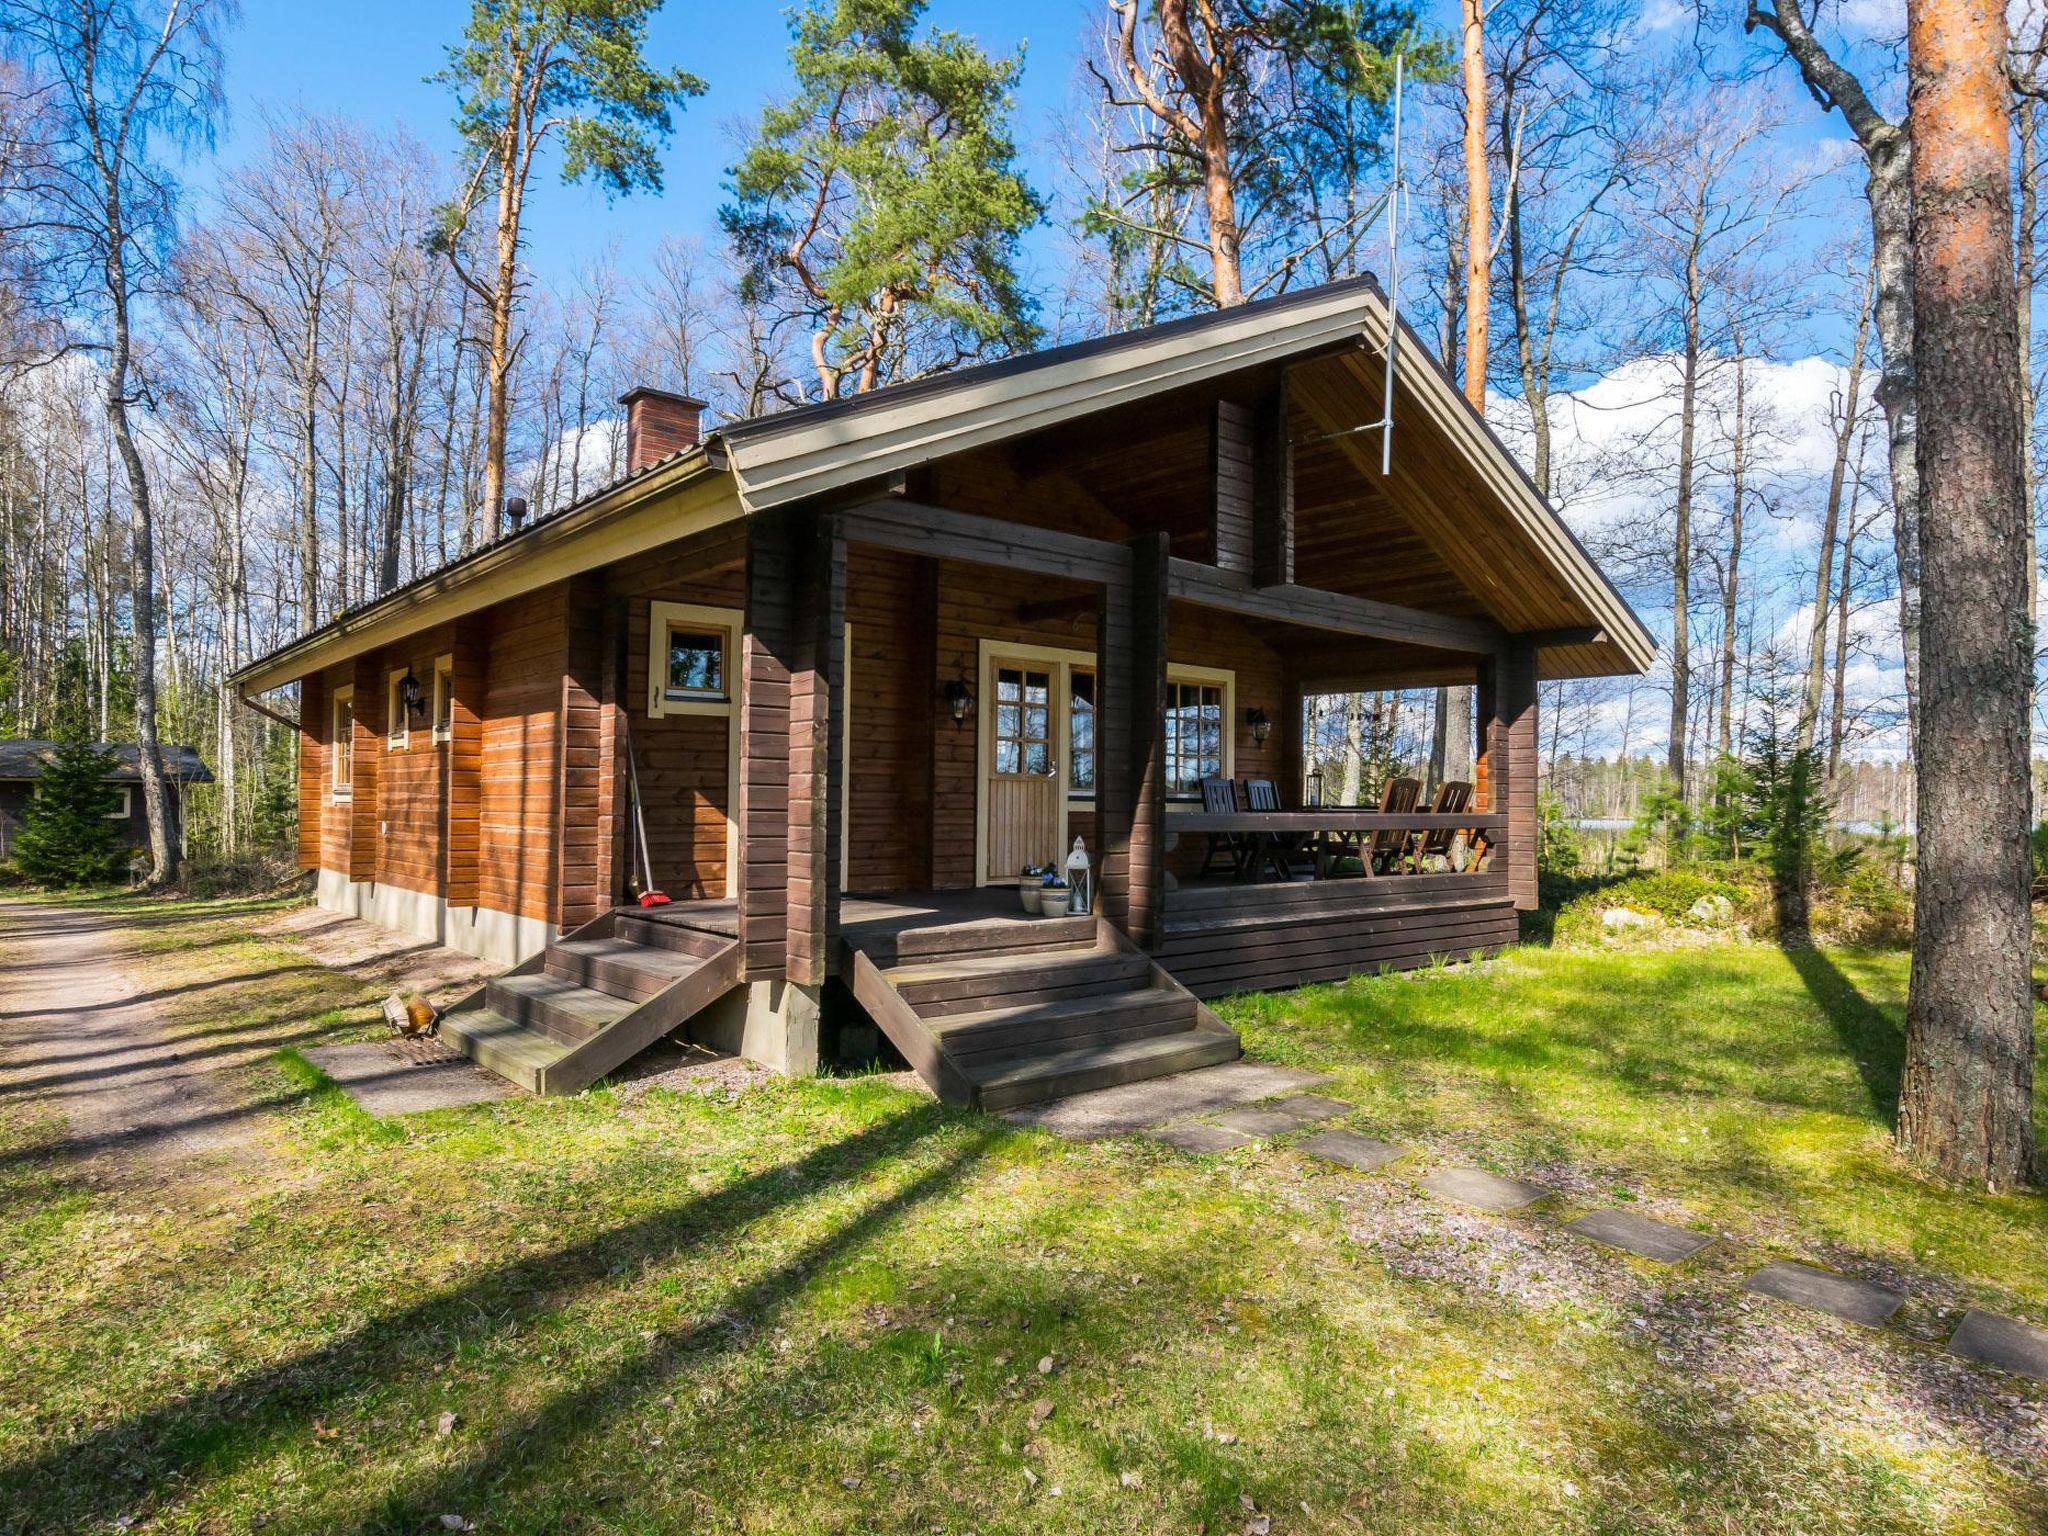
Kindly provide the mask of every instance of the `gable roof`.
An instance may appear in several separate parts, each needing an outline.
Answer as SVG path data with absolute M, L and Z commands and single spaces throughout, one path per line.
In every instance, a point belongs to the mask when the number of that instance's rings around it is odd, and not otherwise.
M 335 620 L 244 667 L 232 680 L 247 694 L 274 688 L 424 626 L 475 611 L 512 594 L 665 543 L 720 520 L 800 501 L 1218 377 L 1358 347 L 1384 349 L 1391 310 L 1375 278 L 1360 277 L 1032 353 L 718 427 L 699 444 L 614 482 L 512 534 Z M 1562 579 L 1619 659 L 1635 670 L 1646 670 L 1656 652 L 1653 638 L 1499 440 L 1456 390 L 1421 338 L 1403 322 L 1398 343 L 1401 408 L 1420 408 L 1471 466 L 1519 540 Z M 685 484 L 699 490 L 680 519 L 650 503 Z M 603 538 L 588 537 L 600 524 L 611 525 Z
M 39 777 L 53 752 L 63 743 L 50 739 L 0 739 L 0 781 L 30 781 Z M 211 783 L 215 779 L 195 748 L 188 745 L 162 744 L 160 752 L 166 774 L 174 781 L 186 783 Z M 96 750 L 113 753 L 117 762 L 104 780 L 111 783 L 140 783 L 139 745 L 133 742 L 95 743 Z

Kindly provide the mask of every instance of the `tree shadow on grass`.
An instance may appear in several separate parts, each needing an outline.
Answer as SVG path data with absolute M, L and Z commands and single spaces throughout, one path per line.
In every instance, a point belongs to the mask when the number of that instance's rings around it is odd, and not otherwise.
M 737 1237 L 749 1224 L 810 1197 L 822 1181 L 853 1182 L 883 1163 L 911 1154 L 929 1136 L 958 1121 L 959 1111 L 925 1104 L 807 1154 L 551 1251 L 513 1260 L 413 1304 L 375 1317 L 299 1354 L 58 1442 L 0 1469 L 0 1530 L 45 1532 L 96 1527 L 134 1507 L 138 1485 L 167 1490 L 199 1477 L 220 1476 L 298 1435 L 313 1415 L 338 1413 L 349 1399 L 412 1373 L 479 1337 L 514 1333 L 626 1266 L 677 1256 Z M 868 1235 L 913 1203 L 942 1194 L 1003 1127 L 986 1121 L 943 1164 L 758 1279 L 717 1316 L 670 1342 L 669 1353 L 705 1346 L 715 1328 L 746 1321 L 746 1312 L 775 1306 L 799 1284 L 807 1270 Z M 561 1434 L 597 1411 L 596 1400 L 578 1393 L 449 1476 L 485 1482 L 534 1435 Z M 420 1498 L 440 1497 L 451 1477 L 438 1475 Z M 364 1528 L 390 1528 L 391 1505 Z
M 1859 1070 L 1874 1116 L 1888 1124 L 1895 1116 L 1903 1067 L 1904 1044 L 1903 1027 L 1883 1008 L 1871 1001 L 1826 951 L 1816 948 L 1788 948 L 1782 951 Z

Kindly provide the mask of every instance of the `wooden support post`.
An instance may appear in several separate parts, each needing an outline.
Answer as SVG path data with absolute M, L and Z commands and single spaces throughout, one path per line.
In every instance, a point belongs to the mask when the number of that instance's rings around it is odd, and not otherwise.
M 602 580 L 587 574 L 571 579 L 566 599 L 566 644 L 559 709 L 553 922 L 564 931 L 593 919 L 609 900 L 607 881 L 611 779 L 603 701 L 606 638 L 602 616 L 607 605 Z
M 478 615 L 457 621 L 452 648 L 450 740 L 444 749 L 446 786 L 444 899 L 451 908 L 473 908 L 479 904 L 479 870 L 483 740 L 482 713 L 488 666 L 484 616 Z
M 357 658 L 353 666 L 353 738 L 351 796 L 348 805 L 348 874 L 352 883 L 376 881 L 380 836 L 379 775 L 385 747 L 386 677 L 383 653 L 374 652 Z
M 1516 636 L 1482 667 L 1478 701 L 1483 728 L 1482 750 L 1475 760 L 1475 797 L 1483 808 L 1508 815 L 1508 827 L 1495 855 L 1495 869 L 1504 869 L 1516 907 L 1529 911 L 1537 905 L 1536 841 L 1537 837 L 1537 697 L 1536 648 L 1525 636 Z
M 1165 850 L 1165 782 L 1164 717 L 1166 694 L 1168 536 L 1162 532 L 1133 539 L 1130 574 L 1113 576 L 1105 585 L 1098 622 L 1098 821 L 1103 915 L 1139 945 L 1149 947 L 1157 941 L 1164 894 Z
M 1290 808 L 1302 805 L 1306 781 L 1304 753 L 1304 694 L 1299 677 L 1290 671 L 1284 682 L 1281 712 L 1273 728 L 1279 733 L 1278 754 L 1282 804 Z
M 1253 410 L 1234 401 L 1220 400 L 1215 403 L 1211 429 L 1210 457 L 1212 488 L 1210 529 L 1211 563 L 1222 570 L 1249 576 L 1253 570 Z
M 297 866 L 304 871 L 321 867 L 325 817 L 329 810 L 328 776 L 333 755 L 327 735 L 331 729 L 331 705 L 324 675 L 312 674 L 299 683 L 298 722 L 297 800 L 298 812 Z
M 1288 393 L 1285 376 L 1255 404 L 1252 414 L 1252 576 L 1256 586 L 1291 585 L 1295 579 L 1295 508 L 1292 450 L 1288 426 Z
M 741 692 L 738 726 L 741 732 L 738 805 L 740 858 L 739 911 L 747 980 L 779 980 L 787 974 L 789 838 L 790 709 L 790 658 L 793 631 L 794 527 L 790 513 L 778 510 L 750 518 L 745 584 L 745 625 L 742 643 Z
M 840 900 L 841 734 L 837 726 L 843 707 L 846 546 L 835 519 L 826 516 L 799 528 L 795 534 L 796 576 L 789 693 L 787 936 L 786 965 L 788 980 L 808 987 L 824 984 L 837 935 Z

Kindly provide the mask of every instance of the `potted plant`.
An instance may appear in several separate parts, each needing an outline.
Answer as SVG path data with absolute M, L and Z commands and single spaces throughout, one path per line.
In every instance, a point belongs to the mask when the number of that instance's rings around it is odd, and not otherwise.
M 1021 868 L 1018 887 L 1022 909 L 1026 914 L 1037 914 L 1040 910 L 1040 882 L 1045 872 L 1036 865 L 1028 864 Z
M 1048 870 L 1038 891 L 1039 910 L 1043 916 L 1068 916 L 1069 890 L 1066 882 L 1056 872 Z

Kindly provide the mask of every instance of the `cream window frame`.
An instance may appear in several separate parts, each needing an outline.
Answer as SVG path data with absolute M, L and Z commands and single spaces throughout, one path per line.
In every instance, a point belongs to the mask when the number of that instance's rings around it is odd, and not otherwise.
M 331 802 L 342 803 L 352 799 L 355 746 L 354 684 L 349 684 L 332 690 L 329 709 L 330 751 L 329 756 L 329 785 Z M 344 747 L 342 723 L 344 705 L 347 709 L 348 733 L 346 752 L 349 772 L 345 783 L 342 778 Z
M 409 749 L 410 739 L 409 712 L 404 709 L 400 699 L 400 684 L 410 668 L 402 667 L 387 671 L 385 702 L 387 714 L 384 742 L 386 752 L 401 752 Z
M 445 744 L 453 739 L 453 657 L 451 653 L 436 657 L 434 667 L 429 723 L 433 744 Z M 444 705 L 447 718 L 443 724 Z
M 1219 688 L 1221 696 L 1221 768 L 1219 776 L 1226 779 L 1235 779 L 1236 703 L 1235 672 L 1230 669 L 1168 664 L 1167 683 Z M 1200 789 L 1192 791 L 1167 791 L 1168 803 L 1186 803 L 1200 800 Z
M 693 715 L 736 718 L 744 614 L 742 610 L 657 600 L 650 602 L 647 668 L 647 713 L 650 718 Z M 677 699 L 668 697 L 666 684 L 670 637 L 676 629 L 721 633 L 725 639 L 722 669 L 725 696 Z
M 133 786 L 125 785 L 113 785 L 109 787 L 118 795 L 118 803 L 116 808 L 104 813 L 106 819 L 127 821 L 132 815 L 132 804 Z

